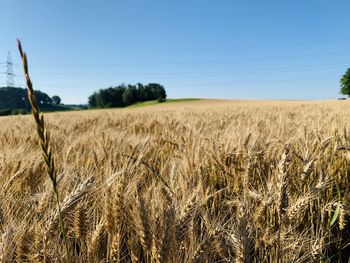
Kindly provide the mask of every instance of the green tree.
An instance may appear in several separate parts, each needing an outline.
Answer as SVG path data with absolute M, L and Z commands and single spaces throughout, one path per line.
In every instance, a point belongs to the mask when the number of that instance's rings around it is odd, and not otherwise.
M 24 109 L 28 111 L 30 111 L 31 110 L 29 101 L 28 100 L 27 96 L 27 92 L 26 90 L 21 88 L 7 87 L 2 87 L 4 88 L 0 88 L 0 109 L 8 109 L 6 108 L 15 109 Z M 38 105 L 41 110 L 47 110 L 51 109 L 52 103 L 52 99 L 46 94 L 40 91 L 34 91 L 35 95 L 36 96 Z
M 127 88 L 124 92 L 122 96 L 124 101 L 126 105 L 129 105 L 139 101 L 139 94 L 137 89 L 136 86 L 130 85 L 129 84 Z
M 51 98 L 53 103 L 53 104 L 60 105 L 61 103 L 61 98 L 58 96 L 56 95 Z
M 49 106 L 53 104 L 52 100 L 47 94 L 40 91 L 34 91 L 35 95 L 37 99 L 37 101 L 39 108 L 45 109 L 50 108 Z
M 166 92 L 163 86 L 156 83 L 151 83 L 145 86 L 140 83 L 134 85 L 128 85 L 122 84 L 116 87 L 110 87 L 106 89 L 101 89 L 98 91 L 93 93 L 88 99 L 89 106 L 93 108 L 98 107 L 98 108 L 115 107 L 123 107 L 139 102 L 153 100 L 165 101 L 166 97 Z
M 90 97 L 89 95 L 88 102 L 89 106 L 93 108 L 97 107 L 97 96 L 98 96 L 97 92 L 94 92 L 94 95 L 93 93 Z
M 96 102 L 98 107 L 103 108 L 109 107 L 111 106 L 110 103 L 111 100 L 110 96 L 110 92 L 108 92 L 108 89 L 101 89 L 99 92 L 97 97 L 96 98 Z
M 341 89 L 340 88 L 340 93 L 344 95 L 350 96 L 350 68 L 348 68 L 346 72 L 343 76 L 340 81 L 340 85 Z
M 137 83 L 137 89 L 139 100 L 140 101 L 145 101 L 145 88 L 143 84 L 139 83 Z
M 146 100 L 164 99 L 167 97 L 166 92 L 163 86 L 157 83 L 150 83 L 145 87 L 146 93 Z

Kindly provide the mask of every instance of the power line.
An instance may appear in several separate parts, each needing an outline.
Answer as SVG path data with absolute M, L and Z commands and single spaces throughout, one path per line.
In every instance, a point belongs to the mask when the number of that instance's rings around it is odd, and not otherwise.
M 245 73 L 250 75 L 274 72 L 283 73 L 281 72 L 291 73 L 301 71 L 312 71 L 322 69 L 335 69 L 344 66 L 348 65 L 348 62 L 339 62 L 337 63 L 314 64 L 306 65 L 283 66 L 273 67 L 262 67 L 233 69 L 214 71 L 204 71 L 200 70 L 194 71 L 170 72 L 161 72 L 155 71 L 144 73 L 135 73 L 129 72 L 125 73 L 103 72 L 100 73 L 98 72 L 93 73 L 89 72 L 83 72 L 79 73 L 73 72 L 36 72 L 35 75 L 47 77 L 53 77 L 56 79 L 65 79 L 69 77 L 76 79 L 80 79 L 81 78 L 86 79 L 86 75 L 90 79 L 95 79 L 107 77 L 123 78 L 124 77 L 142 77 L 155 76 L 169 78 L 180 78 L 195 77 L 206 78 L 212 76 L 234 76 L 241 75 Z
M 178 61 L 153 61 L 139 62 L 139 61 L 123 63 L 108 63 L 98 64 L 94 63 L 74 64 L 69 63 L 63 64 L 42 65 L 31 64 L 31 68 L 49 68 L 47 67 L 58 68 L 72 69 L 79 68 L 93 65 L 96 66 L 108 67 L 115 66 L 129 66 L 133 67 L 138 66 L 148 66 L 179 65 L 192 65 L 199 64 L 203 65 L 222 64 L 236 63 L 238 62 L 242 63 L 250 62 L 254 63 L 259 62 L 274 61 L 290 59 L 306 58 L 310 58 L 317 57 L 315 58 L 325 57 L 329 57 L 346 54 L 350 53 L 350 50 L 341 50 L 339 51 L 333 51 L 327 52 L 313 53 L 294 55 L 268 56 L 255 57 L 237 58 L 213 59 L 186 60 Z M 18 67 L 21 65 L 16 65 L 14 66 Z
M 313 48 L 316 42 L 319 46 L 320 44 L 339 43 L 343 43 L 348 44 L 349 39 L 349 35 L 347 34 L 338 39 L 330 38 L 309 39 L 309 40 L 301 39 L 303 40 L 284 40 L 275 42 L 270 42 L 250 41 L 243 39 L 230 43 L 230 45 L 217 45 L 219 44 L 209 46 L 195 45 L 196 46 L 186 47 L 176 46 L 175 48 L 171 47 L 156 47 L 144 49 L 139 48 L 143 46 L 131 47 L 129 45 L 123 46 L 119 46 L 118 48 L 121 52 L 129 54 L 155 54 L 171 52 L 171 53 L 178 52 L 208 51 L 212 51 L 214 49 L 219 49 L 221 50 L 225 49 L 230 50 L 233 48 L 242 48 L 240 47 L 248 48 L 271 47 L 289 46 L 293 47 L 296 45 L 312 45 Z M 74 50 L 74 53 L 89 55 L 95 54 L 97 55 L 110 54 L 109 50 L 94 49 L 84 50 L 80 49 L 78 50 Z M 67 55 L 67 51 L 63 50 L 46 50 L 41 49 L 37 50 L 32 50 L 30 54 L 41 54 L 45 55 L 50 54 Z M 0 50 L 0 52 L 7 52 L 7 50 Z M 14 52 L 17 50 L 13 49 L 10 51 Z

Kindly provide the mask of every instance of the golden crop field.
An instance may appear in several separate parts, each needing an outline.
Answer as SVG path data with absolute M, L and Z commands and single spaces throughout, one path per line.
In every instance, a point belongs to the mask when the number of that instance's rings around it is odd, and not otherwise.
M 54 157 L 63 218 L 67 230 L 68 246 L 74 262 L 292 262 L 348 262 L 350 246 L 349 210 L 350 204 L 350 162 L 350 103 L 346 101 L 309 102 L 305 101 L 233 101 L 202 100 L 185 103 L 169 104 L 130 109 L 102 110 L 45 114 L 46 129 L 50 132 L 51 151 Z M 32 116 L 0 117 L 0 262 L 65 262 L 65 247 L 61 233 L 55 199 L 42 156 L 42 152 L 36 132 L 36 126 Z

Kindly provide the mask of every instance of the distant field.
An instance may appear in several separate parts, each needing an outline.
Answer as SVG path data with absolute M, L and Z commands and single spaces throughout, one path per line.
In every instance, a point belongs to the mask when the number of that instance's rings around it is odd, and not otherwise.
M 350 100 L 339 101 L 337 100 L 313 100 L 315 101 L 309 100 L 243 100 L 221 99 L 210 99 L 188 98 L 181 99 L 169 99 L 165 102 L 161 103 L 155 100 L 153 101 L 149 101 L 145 102 L 137 103 L 128 107 L 126 109 L 144 106 L 152 106 L 156 105 L 160 106 L 175 103 L 180 106 L 185 105 L 194 105 L 199 106 L 197 105 L 219 106 L 248 105 L 289 105 L 296 106 L 302 104 L 312 105 L 317 104 L 328 105 L 332 104 L 335 105 L 339 105 L 350 104 Z
M 350 157 L 350 101 L 282 101 L 189 100 L 171 100 L 165 103 L 149 102 L 122 109 L 93 110 L 49 113 L 46 122 L 51 134 L 52 150 L 55 158 L 64 215 L 69 237 L 69 245 L 76 262 L 231 262 L 336 262 L 342 258 L 345 263 L 349 257 Z M 47 262 L 62 261 L 65 251 L 60 235 L 51 187 L 42 162 L 42 153 L 36 137 L 34 121 L 30 115 L 0 117 L 0 262 L 30 262 L 45 257 Z
M 130 106 L 128 108 L 142 107 L 145 106 L 157 105 L 173 103 L 189 102 L 196 101 L 200 100 L 201 99 L 193 98 L 185 98 L 181 99 L 168 99 L 164 102 L 158 102 L 158 100 L 149 101 L 137 103 Z

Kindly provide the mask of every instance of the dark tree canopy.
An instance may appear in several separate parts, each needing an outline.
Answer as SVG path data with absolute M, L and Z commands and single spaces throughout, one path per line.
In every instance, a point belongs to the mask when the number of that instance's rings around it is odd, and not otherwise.
M 0 109 L 24 109 L 28 111 L 30 111 L 30 104 L 27 97 L 27 93 L 26 89 L 9 87 L 2 87 L 4 88 L 0 88 Z M 50 107 L 51 104 L 52 106 L 52 99 L 46 94 L 40 91 L 35 91 L 35 97 L 36 95 L 38 105 L 40 109 L 45 110 Z
M 164 101 L 166 98 L 166 93 L 165 88 L 161 85 L 156 83 L 152 83 L 145 85 L 139 83 L 135 85 L 126 85 L 122 84 L 116 87 L 110 87 L 106 89 L 100 89 L 99 91 L 95 92 L 88 98 L 88 102 L 91 108 L 92 107 L 104 108 L 109 107 L 122 107 L 130 105 L 135 103 L 140 102 L 159 99 Z
M 6 87 L 0 87 L 0 116 L 4 115 L 19 114 L 23 114 L 27 113 L 31 111 L 30 103 L 28 100 L 27 90 L 22 88 Z M 37 101 L 38 106 L 41 111 L 56 111 L 67 110 L 70 108 L 59 105 L 55 103 L 54 96 L 51 99 L 47 94 L 40 91 L 34 91 Z
M 52 96 L 52 99 L 51 97 L 53 104 L 60 105 L 61 103 L 61 98 L 59 96 L 55 95 L 56 96 Z
M 340 81 L 340 86 L 341 88 L 340 93 L 344 95 L 350 96 L 350 68 L 348 68 L 346 72 L 343 76 Z
M 98 94 L 99 93 L 95 92 L 90 96 L 89 95 L 88 102 L 89 106 L 94 108 L 97 107 L 97 98 Z

